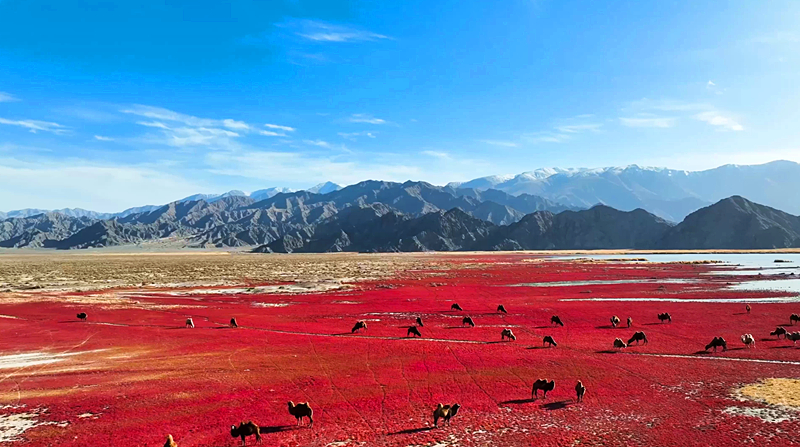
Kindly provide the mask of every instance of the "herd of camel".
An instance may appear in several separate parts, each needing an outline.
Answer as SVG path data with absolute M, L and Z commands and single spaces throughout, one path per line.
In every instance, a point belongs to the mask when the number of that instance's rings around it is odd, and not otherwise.
M 230 432 L 232 437 L 241 438 L 243 445 L 246 445 L 246 437 L 255 436 L 257 442 L 261 441 L 260 427 L 251 421 L 246 422 L 242 421 L 238 426 L 232 424 Z M 307 417 L 309 427 L 313 426 L 313 411 L 308 403 L 302 403 L 294 404 L 291 400 L 288 404 L 288 411 L 290 415 L 295 417 L 298 425 Z M 461 406 L 460 404 L 444 405 L 439 402 L 433 413 L 434 426 L 438 426 L 439 419 L 448 425 L 451 419 L 456 416 Z M 539 390 L 543 392 L 543 398 L 547 399 L 547 393 L 555 389 L 555 380 L 537 379 L 533 384 L 531 392 L 531 399 L 538 399 Z M 646 334 L 642 331 L 638 331 L 626 342 L 620 338 L 616 338 L 613 342 L 614 349 L 623 349 L 635 342 L 647 344 L 648 340 Z M 792 332 L 787 331 L 783 326 L 778 326 L 770 335 L 779 337 L 795 342 L 800 341 L 800 331 Z M 714 352 L 720 347 L 723 351 L 727 350 L 727 343 L 722 336 L 712 338 L 711 342 L 704 347 L 706 351 L 713 348 Z M 421 317 L 416 317 L 414 325 L 409 327 L 406 336 L 423 337 L 419 329 L 424 326 Z M 579 379 L 574 388 L 576 395 L 576 402 L 581 402 L 586 392 L 586 388 Z M 752 334 L 745 334 L 740 337 L 742 342 L 747 348 L 755 348 L 755 340 Z M 506 328 L 501 331 L 501 340 L 515 341 L 516 337 L 510 329 Z M 358 320 L 350 332 L 354 333 L 367 329 L 367 322 Z M 557 344 L 552 336 L 547 335 L 543 337 L 543 345 L 556 348 Z M 667 313 L 658 313 L 657 318 L 662 322 L 672 322 L 671 314 Z M 563 322 L 558 315 L 553 315 L 549 322 L 554 326 L 564 326 Z M 164 447 L 178 447 L 172 435 L 168 435 Z M 476 326 L 474 321 L 471 317 L 467 316 L 462 319 L 462 325 Z M 610 318 L 612 327 L 616 328 L 621 322 L 620 318 L 615 315 Z M 789 320 L 791 325 L 800 321 L 800 314 L 791 314 Z M 76 315 L 81 321 L 86 321 L 88 317 L 84 311 Z M 454 311 L 463 311 L 462 307 L 455 302 L 450 309 Z M 195 328 L 192 318 L 187 318 L 186 328 Z M 235 318 L 231 318 L 229 327 L 238 328 L 238 324 Z M 499 313 L 508 313 L 502 304 L 496 308 Z M 627 317 L 627 328 L 633 327 L 633 319 Z M 752 311 L 749 303 L 746 307 L 747 314 Z

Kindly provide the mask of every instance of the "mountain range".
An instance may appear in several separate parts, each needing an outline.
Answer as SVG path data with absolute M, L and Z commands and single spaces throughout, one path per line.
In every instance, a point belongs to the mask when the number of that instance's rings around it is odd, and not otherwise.
M 800 201 L 795 200 L 794 191 L 800 190 L 800 164 L 788 161 L 776 161 L 760 165 L 727 165 L 703 171 L 686 171 L 661 168 L 643 168 L 636 165 L 595 169 L 542 169 L 509 176 L 494 175 L 460 183 L 449 183 L 450 187 L 479 189 L 495 189 L 514 195 L 525 193 L 542 197 L 571 207 L 588 208 L 598 204 L 604 204 L 625 211 L 641 208 L 673 222 L 679 222 L 692 212 L 730 196 L 739 195 L 763 204 L 800 215 Z
M 139 212 L 109 217 L 79 216 L 55 212 L 10 218 L 0 221 L 0 247 L 84 248 L 131 244 L 167 238 L 182 241 L 189 246 L 242 246 L 267 244 L 286 235 L 312 235 L 317 227 L 343 211 L 371 206 L 397 213 L 405 219 L 456 208 L 475 217 L 497 225 L 504 225 L 519 221 L 528 213 L 543 210 L 558 212 L 571 209 L 542 198 L 523 194 L 516 196 L 493 190 L 483 191 L 434 186 L 423 182 L 398 183 L 377 181 L 366 181 L 340 189 L 327 185 L 327 194 L 317 194 L 309 191 L 279 192 L 262 200 L 242 194 L 230 193 L 219 196 L 191 196 L 154 209 L 144 208 Z
M 262 200 L 242 194 L 185 198 L 160 207 L 108 218 L 53 212 L 0 220 L 0 247 L 18 248 L 31 247 L 74 249 L 138 244 L 149 241 L 167 241 L 189 247 L 253 247 L 256 252 L 307 252 L 358 251 L 362 252 L 550 249 L 597 249 L 612 248 L 657 249 L 731 248 L 746 249 L 800 247 L 800 217 L 734 195 L 696 211 L 677 224 L 642 209 L 622 211 L 603 204 L 584 209 L 568 207 L 541 197 L 523 193 L 515 196 L 495 189 L 456 188 L 452 185 L 441 187 L 422 182 L 366 181 L 322 194 L 307 191 L 278 192 Z

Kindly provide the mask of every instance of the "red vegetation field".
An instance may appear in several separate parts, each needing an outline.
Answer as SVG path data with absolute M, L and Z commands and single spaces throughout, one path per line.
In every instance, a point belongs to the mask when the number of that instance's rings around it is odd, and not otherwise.
M 570 301 L 564 299 L 611 298 L 744 299 L 782 295 L 775 292 L 735 292 L 724 288 L 731 278 L 703 274 L 716 268 L 704 265 L 539 261 L 530 256 L 477 256 L 453 258 L 452 270 L 398 272 L 394 280 L 357 284 L 345 291 L 301 295 L 207 294 L 179 296 L 172 290 L 129 297 L 136 305 L 67 303 L 55 299 L 39 302 L 1 302 L 0 317 L 0 356 L 38 352 L 52 363 L 32 362 L 0 370 L 0 416 L 23 415 L 39 424 L 19 434 L 17 446 L 161 446 L 169 432 L 181 447 L 239 445 L 229 434 L 231 424 L 252 420 L 261 426 L 265 445 L 297 446 L 602 445 L 792 445 L 800 443 L 800 415 L 793 410 L 735 397 L 736 388 L 768 378 L 800 378 L 800 346 L 767 335 L 800 309 L 798 304 L 755 304 L 748 315 L 743 303 Z M 620 284 L 549 287 L 512 287 L 523 282 L 641 279 Z M 289 401 L 310 403 L 314 411 L 314 428 L 298 427 L 286 409 Z M 464 406 L 448 427 L 433 428 L 432 412 L 438 402 Z M 616 352 L 611 345 L 616 336 L 627 341 L 636 329 L 645 331 L 650 343 Z M 538 378 L 555 379 L 556 386 L 546 399 L 531 400 L 531 384 Z M 728 341 L 728 352 L 706 353 L 702 348 L 716 335 Z M 424 322 L 419 340 L 404 337 L 418 315 Z M 575 404 L 574 385 L 580 379 L 588 389 L 584 402 Z M 756 349 L 746 349 L 738 338 L 747 332 L 755 335 Z M 356 320 L 366 320 L 369 329 L 356 335 L 349 332 Z M 501 343 L 501 329 L 511 328 L 518 340 Z M 551 334 L 559 346 L 543 349 L 542 336 Z M 659 323 L 657 313 L 670 312 L 673 323 Z M 550 316 L 559 315 L 565 327 L 550 326 Z M 463 316 L 473 317 L 476 328 L 461 326 Z M 610 328 L 612 314 L 623 320 L 618 329 Z M 184 329 L 185 318 L 192 317 L 197 328 Z M 90 314 L 87 323 L 76 320 L 78 311 Z M 238 319 L 239 329 L 227 328 L 230 317 Z M 495 312 L 499 303 L 506 307 L 508 315 Z M 449 311 L 456 301 L 465 311 Z M 675 278 L 695 279 L 700 282 L 674 282 Z M 634 319 L 633 329 L 625 325 L 628 316 Z

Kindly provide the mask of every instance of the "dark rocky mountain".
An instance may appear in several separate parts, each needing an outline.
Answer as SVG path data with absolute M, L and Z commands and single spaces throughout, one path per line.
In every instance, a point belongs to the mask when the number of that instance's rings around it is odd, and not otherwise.
M 800 247 L 800 218 L 764 205 L 756 204 L 738 195 L 722 200 L 715 204 L 692 213 L 682 222 L 670 230 L 659 244 L 660 248 L 679 249 L 693 248 L 698 249 L 726 248 L 731 249 L 755 249 Z
M 446 211 L 437 211 L 414 218 L 397 212 L 381 204 L 372 204 L 350 208 L 341 212 L 317 228 L 313 234 L 297 234 L 287 235 L 267 245 L 256 248 L 256 252 L 333 252 L 344 251 L 367 252 L 388 252 L 447 251 L 470 250 L 480 241 L 484 240 L 496 226 L 490 223 L 474 217 L 456 208 Z
M 621 211 L 602 205 L 598 205 L 588 210 L 576 211 L 567 211 L 557 214 L 546 211 L 529 214 L 518 223 L 499 228 L 479 247 L 484 250 L 508 250 L 531 249 L 536 250 L 625 248 L 634 249 L 652 248 L 671 228 L 671 224 L 652 214 L 640 209 L 628 212 Z
M 316 194 L 308 191 L 278 192 L 259 201 L 235 191 L 219 196 L 196 200 L 183 199 L 160 207 L 146 207 L 107 219 L 76 218 L 53 213 L 3 221 L 0 244 L 13 247 L 87 248 L 131 244 L 166 238 L 183 241 L 189 246 L 201 247 L 244 246 L 261 246 L 281 239 L 291 250 L 293 239 L 306 240 L 324 223 L 329 228 L 366 212 L 383 214 L 393 212 L 399 226 L 407 220 L 456 208 L 478 220 L 504 225 L 519 221 L 526 214 L 508 205 L 485 199 L 491 195 L 509 204 L 515 203 L 525 207 L 563 209 L 560 205 L 531 196 L 518 198 L 499 192 L 457 191 L 451 188 L 434 186 L 423 182 L 402 183 L 367 181 L 338 190 L 328 184 L 329 194 Z M 447 245 L 424 239 L 428 233 L 423 232 L 417 238 L 422 246 L 445 250 Z M 386 239 L 387 249 L 403 249 L 415 236 L 403 235 L 404 242 L 394 247 L 395 242 Z M 330 220 L 342 211 L 348 211 L 340 220 Z
M 10 248 L 29 247 L 43 247 L 47 241 L 62 240 L 92 224 L 94 220 L 87 217 L 73 217 L 58 213 L 46 213 L 28 217 L 16 217 L 0 221 L 0 247 Z

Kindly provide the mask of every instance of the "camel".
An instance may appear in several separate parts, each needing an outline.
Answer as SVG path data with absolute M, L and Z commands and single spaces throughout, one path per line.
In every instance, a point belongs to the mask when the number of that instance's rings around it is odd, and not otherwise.
M 416 326 L 410 326 L 407 332 L 407 337 L 412 335 L 414 336 L 421 337 L 421 333 L 420 332 Z
M 549 344 L 549 347 L 556 346 L 557 346 L 557 344 L 551 336 L 548 335 L 543 337 L 543 347 L 545 343 Z
M 576 402 L 582 402 L 583 399 L 586 392 L 586 387 L 582 385 L 584 384 L 579 380 L 576 385 L 575 387 L 576 395 Z
M 620 323 L 620 319 L 615 315 L 613 316 L 612 316 L 610 320 L 613 328 L 616 328 L 619 323 Z
M 646 335 L 643 331 L 638 331 L 633 334 L 633 336 L 628 340 L 627 344 L 629 345 L 633 343 L 635 341 L 638 345 L 640 341 L 643 341 L 646 345 L 648 342 Z
M 420 317 L 416 317 L 416 324 L 420 327 L 424 327 L 424 325 Z
M 559 325 L 563 327 L 564 325 L 563 323 L 558 316 L 555 315 L 551 317 L 551 324 L 555 325 Z
M 662 323 L 666 320 L 668 320 L 671 324 L 671 315 L 668 313 L 660 313 L 659 315 L 658 313 L 658 318 Z
M 497 312 L 501 312 L 505 314 L 507 314 L 507 312 L 504 306 L 502 304 L 497 307 Z
M 177 443 L 174 440 L 171 434 L 168 434 L 165 442 L 164 447 L 178 447 Z
M 446 405 L 439 403 L 434 411 L 433 415 L 434 421 L 434 425 L 438 427 L 438 419 L 444 419 L 445 423 L 449 425 L 451 418 L 456 416 L 461 406 L 460 404 Z
M 510 329 L 506 328 L 501 331 L 501 340 L 504 340 L 506 337 L 510 340 L 516 340 L 516 337 Z
M 627 347 L 627 345 L 622 339 L 618 338 L 616 338 L 613 343 L 613 347 L 616 349 L 622 349 Z
M 712 341 L 707 345 L 705 347 L 706 352 L 709 349 L 713 347 L 714 348 L 714 352 L 716 352 L 717 348 L 721 346 L 723 348 L 723 352 L 727 350 L 727 344 L 723 337 L 714 337 Z
M 291 415 L 295 417 L 298 425 L 300 425 L 304 417 L 308 418 L 309 422 L 309 427 L 313 427 L 313 411 L 308 403 L 298 403 L 296 406 L 292 401 L 288 401 L 288 410 Z
M 86 321 L 87 317 L 88 317 L 86 313 L 84 312 L 82 312 L 77 314 L 77 318 L 83 321 Z
M 788 333 L 785 336 L 786 339 L 792 340 L 794 345 L 796 345 L 796 341 L 800 341 L 800 331 L 796 332 Z
M 545 400 L 547 397 L 547 392 L 553 390 L 555 386 L 555 382 L 553 379 L 549 382 L 545 379 L 538 379 L 533 383 L 532 390 L 532 398 L 538 398 L 538 391 L 541 390 L 545 393 L 543 397 Z
M 233 328 L 238 328 L 238 324 L 235 318 L 231 318 L 230 323 L 230 327 Z
M 455 303 L 451 305 L 451 310 L 454 310 L 463 311 L 463 310 L 459 304 L 457 303 Z
M 246 445 L 246 437 L 255 435 L 257 444 L 261 442 L 260 427 L 251 421 L 247 422 L 241 422 L 239 426 L 233 425 L 231 427 L 231 435 L 233 438 L 240 437 L 242 441 L 242 445 Z
M 367 330 L 367 325 L 365 321 L 357 321 L 353 328 L 352 327 L 351 333 L 353 333 L 357 332 L 362 329 Z
M 192 318 L 187 318 L 185 325 L 188 328 L 194 328 L 195 326 Z
M 632 317 L 628 317 L 627 320 L 627 327 L 630 328 L 632 326 L 633 322 L 633 321 Z
M 746 311 L 749 315 L 751 311 L 751 307 L 748 303 L 746 306 Z
M 796 322 L 800 322 L 800 315 L 794 313 L 790 315 L 790 324 L 793 325 L 795 321 Z
M 471 317 L 464 317 L 462 320 L 462 325 L 470 325 L 471 327 L 475 327 L 475 324 Z
M 781 334 L 782 335 L 786 338 L 787 332 L 784 327 L 778 326 L 780 327 L 776 327 L 775 331 L 771 332 L 770 331 L 770 335 L 775 335 L 779 340 Z
M 755 348 L 755 340 L 752 334 L 745 334 L 741 336 L 741 341 L 747 346 L 745 347 L 751 348 L 749 347 Z

